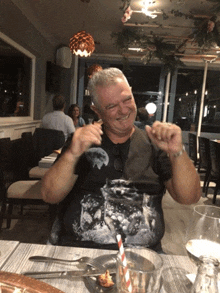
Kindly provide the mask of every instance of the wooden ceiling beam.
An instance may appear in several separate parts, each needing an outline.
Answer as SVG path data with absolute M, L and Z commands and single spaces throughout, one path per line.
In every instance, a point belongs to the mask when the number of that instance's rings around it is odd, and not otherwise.
M 199 18 L 210 19 L 213 15 L 212 16 L 208 15 L 196 14 L 192 14 L 190 15 L 194 18 Z M 149 11 L 152 12 L 153 15 L 155 15 L 159 16 L 164 14 L 163 12 L 159 11 Z M 167 16 L 172 17 L 178 17 L 176 16 L 172 13 L 166 13 Z M 137 10 L 133 10 L 133 13 L 140 13 L 144 14 L 144 12 Z
M 156 24 L 136 23 L 124 23 L 124 26 L 133 27 L 139 27 L 156 28 L 169 29 L 180 28 L 184 29 L 188 28 L 191 29 L 195 27 L 192 26 L 182 26 L 174 25 L 176 26 L 172 25 L 173 26 L 169 25 L 160 25 Z

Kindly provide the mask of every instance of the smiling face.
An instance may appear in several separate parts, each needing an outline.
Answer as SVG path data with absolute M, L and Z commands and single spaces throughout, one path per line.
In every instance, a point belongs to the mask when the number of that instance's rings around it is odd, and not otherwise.
M 97 90 L 99 107 L 93 107 L 94 110 L 97 114 L 103 121 L 106 132 L 114 135 L 115 136 L 122 137 L 129 136 L 132 132 L 134 127 L 133 124 L 136 118 L 137 110 L 133 95 L 130 87 L 126 80 L 122 78 L 116 78 L 116 84 L 105 87 L 99 87 Z
M 78 107 L 74 107 L 72 112 L 73 118 L 78 118 L 80 114 L 79 108 Z

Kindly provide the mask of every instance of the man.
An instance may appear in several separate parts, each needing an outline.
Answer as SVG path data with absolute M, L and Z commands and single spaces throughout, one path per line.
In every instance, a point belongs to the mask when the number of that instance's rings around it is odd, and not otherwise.
M 67 139 L 69 135 L 75 132 L 75 128 L 72 120 L 69 116 L 64 113 L 65 103 L 65 99 L 64 97 L 60 95 L 55 95 L 57 96 L 54 96 L 52 101 L 53 103 L 53 109 L 54 111 L 45 115 L 44 116 L 42 120 L 42 127 L 47 129 L 51 129 L 63 131 L 65 137 L 65 141 Z
M 89 83 L 89 89 L 93 102 L 93 109 L 101 120 L 103 124 L 99 122 L 81 128 L 76 131 L 69 145 L 55 164 L 46 174 L 42 181 L 42 196 L 45 201 L 53 204 L 60 202 L 64 203 L 63 218 L 64 227 L 62 240 L 59 244 L 68 245 L 77 241 L 91 242 L 106 248 L 112 245 L 116 248 L 114 234 L 110 231 L 114 225 L 116 232 L 122 234 L 125 246 L 130 244 L 148 247 L 156 250 L 160 249 L 160 241 L 164 233 L 164 225 L 161 201 L 166 187 L 175 201 L 184 204 L 196 203 L 200 197 L 200 183 L 198 175 L 192 163 L 183 148 L 181 131 L 178 126 L 166 123 L 155 122 L 152 127 L 146 126 L 145 130 L 138 129 L 134 124 L 137 111 L 133 95 L 127 80 L 121 71 L 115 68 L 109 68 L 94 74 Z M 114 200 L 108 198 L 109 193 Z M 121 179 L 112 182 L 113 179 Z

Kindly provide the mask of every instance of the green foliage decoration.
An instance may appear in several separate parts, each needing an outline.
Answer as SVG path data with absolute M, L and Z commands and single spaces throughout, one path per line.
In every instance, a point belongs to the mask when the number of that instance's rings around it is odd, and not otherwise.
M 142 48 L 143 55 L 141 59 L 145 64 L 150 62 L 157 57 L 164 65 L 165 69 L 173 73 L 176 68 L 180 66 L 184 66 L 184 64 L 180 59 L 181 54 L 184 53 L 184 48 L 187 41 L 192 40 L 198 43 L 199 48 L 196 54 L 203 53 L 217 45 L 220 47 L 220 38 L 218 30 L 219 22 L 215 21 L 218 17 L 214 16 L 209 19 L 201 19 L 197 18 L 191 13 L 184 13 L 178 10 L 171 10 L 170 13 L 175 17 L 183 17 L 186 19 L 190 19 L 194 20 L 194 27 L 191 34 L 189 35 L 187 39 L 177 46 L 176 45 L 168 44 L 161 38 L 157 37 L 151 32 L 152 37 L 148 37 L 138 30 L 136 29 L 125 28 L 120 32 L 112 33 L 111 36 L 115 41 L 115 45 L 123 56 L 123 63 L 126 64 L 126 68 L 128 68 L 128 64 L 126 55 L 128 54 L 128 48 L 133 46 L 134 47 Z M 215 4 L 211 10 L 211 11 L 216 13 L 220 12 L 220 0 L 206 0 Z M 121 0 L 122 4 L 120 8 L 124 13 L 129 6 L 130 6 L 131 0 Z M 170 17 L 163 11 L 162 15 L 164 20 L 168 19 Z M 211 30 L 209 26 L 210 23 L 215 24 Z
M 175 45 L 164 42 L 163 38 L 159 38 L 152 34 L 152 37 L 149 37 L 140 32 L 125 28 L 120 32 L 110 34 L 112 38 L 115 39 L 115 44 L 120 53 L 126 58 L 126 54 L 128 54 L 128 48 L 134 46 L 140 48 L 142 48 L 143 52 L 142 60 L 144 64 L 150 63 L 154 58 L 159 59 L 163 63 L 165 70 L 170 71 L 173 73 L 175 69 L 179 66 L 184 66 L 184 63 L 174 54 L 178 51 Z
M 220 38 L 218 30 L 218 27 L 219 23 L 215 21 L 215 19 L 214 17 L 209 20 L 207 19 L 203 20 L 199 20 L 199 19 L 194 21 L 193 38 L 198 44 L 198 45 L 200 48 L 197 53 L 200 53 L 212 48 L 216 46 L 220 46 Z M 208 28 L 208 26 L 211 21 L 215 27 L 213 29 L 209 31 Z
M 131 0 L 121 0 L 122 2 L 122 7 L 121 5 L 120 10 L 122 10 L 124 13 L 129 6 L 130 6 Z

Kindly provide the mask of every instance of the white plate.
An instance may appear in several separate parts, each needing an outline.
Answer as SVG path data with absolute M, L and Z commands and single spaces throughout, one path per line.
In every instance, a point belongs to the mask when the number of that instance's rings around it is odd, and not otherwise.
M 105 288 L 103 287 L 98 284 L 97 277 L 86 277 L 85 280 L 85 284 L 90 293 L 96 293 L 94 292 L 103 293 L 108 292 L 113 293 L 117 293 L 116 282 L 116 274 L 113 274 L 112 277 L 113 282 L 116 284 L 111 287 L 107 288 Z M 116 270 L 116 255 L 118 254 L 108 254 L 110 255 L 105 255 L 97 257 L 96 260 L 100 262 L 106 269 L 111 269 L 115 268 Z

